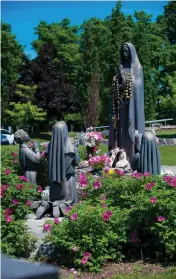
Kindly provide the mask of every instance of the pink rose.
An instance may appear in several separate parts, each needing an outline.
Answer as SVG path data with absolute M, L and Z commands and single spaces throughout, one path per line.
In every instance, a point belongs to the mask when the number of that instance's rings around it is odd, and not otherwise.
M 150 203 L 154 204 L 155 202 L 156 204 L 157 198 L 155 197 L 151 197 L 150 199 Z
M 101 183 L 100 180 L 96 180 L 93 184 L 94 189 L 97 190 L 101 187 Z
M 15 200 L 12 201 L 15 206 L 19 204 L 19 201 L 15 199 Z
M 26 203 L 27 206 L 30 206 L 32 202 L 29 200 L 27 200 Z
M 52 224 L 44 224 L 43 230 L 47 232 L 50 232 L 52 226 L 50 225 Z
M 17 184 L 16 187 L 18 190 L 22 190 L 24 188 L 23 184 Z
M 55 218 L 54 221 L 55 224 L 59 224 L 60 222 L 61 221 L 57 218 Z
M 75 214 L 71 215 L 70 219 L 71 217 L 71 220 L 76 220 L 78 218 L 78 214 L 77 213 L 73 213 Z
M 165 217 L 161 216 L 157 216 L 159 217 L 157 218 L 158 222 L 161 222 L 165 220 Z
M 81 260 L 82 265 L 83 264 L 86 264 L 88 260 L 88 258 L 83 257 Z

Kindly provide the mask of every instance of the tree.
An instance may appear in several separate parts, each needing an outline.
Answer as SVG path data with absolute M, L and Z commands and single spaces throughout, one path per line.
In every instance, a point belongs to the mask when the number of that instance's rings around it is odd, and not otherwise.
M 18 77 L 18 71 L 20 66 L 22 62 L 23 48 L 17 41 L 15 35 L 11 34 L 11 27 L 10 25 L 6 23 L 2 23 L 1 26 L 1 86 L 2 92 L 1 90 L 2 102 L 2 117 L 3 121 L 6 121 L 6 116 L 4 112 L 8 105 L 11 100 L 11 93 L 10 91 L 12 87 L 16 84 Z
M 34 100 L 34 95 L 36 90 L 36 86 L 25 86 L 21 84 L 17 85 L 16 95 L 18 96 L 18 102 L 11 102 L 9 106 L 9 109 L 6 109 L 6 113 L 8 118 L 8 120 L 12 127 L 16 127 L 29 131 L 31 127 L 35 127 L 35 126 L 39 125 L 39 123 L 45 120 L 46 113 L 40 108 L 39 109 L 36 105 L 32 104 L 32 100 Z
M 35 50 L 39 53 L 41 48 L 43 44 L 48 44 L 52 45 L 53 49 L 53 54 L 55 62 L 59 64 L 64 61 L 64 63 L 62 66 L 69 79 L 73 80 L 76 74 L 77 70 L 77 66 L 79 63 L 79 47 L 78 30 L 77 26 L 71 27 L 69 19 L 63 19 L 60 23 L 56 23 L 48 24 L 44 21 L 41 21 L 39 25 L 35 29 L 35 34 L 38 35 L 38 39 L 32 42 L 32 44 Z
M 75 112 L 74 111 L 76 99 L 75 101 L 73 97 L 71 85 L 63 71 L 63 63 L 56 63 L 54 59 L 55 55 L 53 48 L 50 44 L 43 44 L 40 49 L 37 57 L 33 63 L 32 67 L 33 77 L 33 82 L 37 85 L 37 89 L 35 97 L 37 101 L 37 105 L 41 108 L 46 112 L 48 117 L 55 117 L 59 120 L 63 119 L 65 113 Z

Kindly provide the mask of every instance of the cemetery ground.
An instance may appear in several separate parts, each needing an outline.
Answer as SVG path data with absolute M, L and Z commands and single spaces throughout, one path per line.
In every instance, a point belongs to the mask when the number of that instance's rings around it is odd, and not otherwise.
M 92 241 L 89 234 L 86 235 L 86 230 L 92 229 L 93 239 L 101 239 L 95 250 L 92 247 L 92 257 L 89 265 L 89 258 L 83 259 L 88 261 L 89 273 L 87 269 L 78 272 L 78 262 L 67 267 L 59 263 L 60 279 L 74 279 L 78 278 L 87 279 L 99 279 L 103 278 L 114 279 L 172 279 L 176 278 L 175 257 L 170 261 L 157 259 L 153 260 L 152 257 L 143 257 L 143 250 L 140 250 L 140 246 L 150 254 L 152 250 L 158 249 L 158 255 L 163 251 L 166 242 L 166 249 L 169 254 L 175 254 L 175 247 L 174 240 L 175 234 L 174 229 L 175 203 L 174 199 L 175 195 L 175 188 L 168 185 L 159 178 L 156 179 L 156 190 L 154 186 L 150 191 L 145 191 L 138 192 L 137 189 L 142 188 L 144 183 L 152 184 L 151 179 L 147 177 L 142 179 L 143 182 L 137 177 L 131 180 L 131 184 L 126 185 L 127 180 L 113 174 L 106 177 L 102 182 L 102 187 L 97 191 L 93 191 L 89 188 L 85 191 L 89 193 L 89 200 L 80 199 L 86 204 L 81 203 L 76 207 L 76 211 L 79 217 L 77 221 L 61 223 L 53 226 L 53 220 L 46 223 L 52 224 L 53 228 L 52 233 L 48 235 L 57 247 L 62 247 L 61 239 L 70 250 L 69 257 L 73 254 L 73 240 L 78 241 L 78 246 L 89 247 L 88 243 Z M 2 184 L 9 184 L 8 179 L 14 186 L 15 195 L 21 193 L 16 199 L 24 200 L 24 205 L 17 205 L 18 200 L 13 200 L 14 208 L 20 208 L 16 212 L 16 216 L 18 220 L 10 222 L 11 215 L 6 216 L 6 221 L 10 223 L 4 225 L 4 216 L 2 225 L 8 230 L 8 224 L 11 229 L 11 235 L 4 241 L 3 248 L 8 249 L 8 243 L 12 243 L 13 238 L 15 249 L 21 249 L 25 252 L 35 243 L 35 239 L 25 238 L 26 232 L 20 220 L 21 215 L 23 219 L 28 209 L 25 207 L 26 199 L 29 204 L 28 198 L 31 194 L 30 184 L 29 191 L 24 192 L 24 198 L 20 189 L 24 188 L 29 185 L 24 181 L 16 181 L 20 178 L 15 178 L 16 166 L 9 165 L 6 166 L 12 168 L 12 174 L 6 176 L 2 175 L 2 179 L 7 182 Z M 129 260 L 124 261 L 121 255 L 117 256 L 117 264 L 113 261 L 114 247 L 113 242 L 117 241 L 117 246 L 121 249 L 118 242 L 118 239 L 113 228 L 118 228 L 118 236 L 121 242 L 125 241 L 126 219 L 129 213 L 127 209 L 128 205 L 135 204 L 136 209 L 132 210 L 132 217 L 133 229 L 137 224 L 138 215 L 140 221 L 145 220 L 147 237 L 143 236 L 139 233 L 140 237 L 143 239 L 143 243 L 138 242 L 138 238 L 132 230 L 132 243 L 130 244 L 132 255 L 130 254 Z M 176 146 L 159 146 L 161 157 L 161 165 L 176 166 Z M 103 222 L 97 215 L 101 215 L 106 208 L 102 209 L 100 204 L 97 204 L 97 200 L 104 199 L 103 194 L 107 192 L 107 202 L 109 213 L 113 212 L 112 218 L 111 222 Z M 9 161 L 12 152 L 18 153 L 18 145 L 10 146 L 1 146 L 2 157 L 7 155 Z M 161 237 L 160 241 L 161 245 L 157 247 L 157 240 L 150 243 L 150 234 L 148 230 L 150 226 Z M 31 139 L 41 142 L 45 142 L 50 140 L 51 133 L 44 133 L 39 136 Z M 153 223 L 150 219 L 159 210 L 160 219 L 166 217 L 166 221 Z M 79 146 L 78 148 L 81 160 L 86 159 L 86 150 L 84 146 Z M 172 130 L 163 133 L 157 134 L 157 136 L 168 137 L 175 135 Z M 32 259 L 32 261 L 46 262 L 55 265 L 55 260 L 48 261 L 45 259 Z M 102 154 L 107 152 L 107 145 L 103 144 L 99 146 Z M 85 229 L 85 239 L 79 238 L 79 229 Z M 157 197 L 157 202 L 153 204 L 150 203 L 150 192 L 152 192 L 152 197 Z M 5 201 L 8 212 L 10 209 L 9 198 Z M 68 217 L 74 216 L 74 208 L 68 213 Z M 119 179 L 118 187 L 116 187 L 115 180 Z M 102 236 L 101 232 L 106 230 L 108 232 Z M 70 133 L 70 137 L 74 137 L 76 133 Z M 89 177 L 89 185 L 92 183 L 91 177 Z M 85 211 L 89 213 L 85 220 Z M 109 253 L 106 244 L 111 247 Z M 96 273 L 90 272 L 90 269 L 98 272 Z M 102 264 L 102 258 L 107 264 Z M 106 261 L 106 254 L 108 259 L 110 256 L 110 260 Z M 21 248 L 24 242 L 24 249 Z M 108 218 L 112 217 L 108 214 Z M 73 233 L 69 234 L 73 229 Z M 21 241 L 21 245 L 17 243 Z M 96 232 L 93 228 L 96 227 Z M 161 202 L 159 206 L 159 199 Z M 136 198 L 133 197 L 137 194 Z

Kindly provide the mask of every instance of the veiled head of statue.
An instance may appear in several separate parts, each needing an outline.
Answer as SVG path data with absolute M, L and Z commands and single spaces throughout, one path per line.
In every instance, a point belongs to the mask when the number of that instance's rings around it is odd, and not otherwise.
M 121 51 L 122 60 L 126 61 L 130 59 L 131 58 L 131 54 L 130 49 L 126 43 L 125 42 L 122 46 Z
M 133 44 L 131 43 L 126 42 L 122 44 L 121 51 L 121 63 L 123 64 L 125 62 L 130 61 L 130 62 L 134 64 L 132 65 L 140 64 L 137 53 L 136 54 L 136 50 Z
M 64 136 L 64 140 L 66 140 L 68 136 L 68 131 L 66 123 L 63 121 L 58 121 L 53 127 L 53 133 L 61 134 L 61 132 Z

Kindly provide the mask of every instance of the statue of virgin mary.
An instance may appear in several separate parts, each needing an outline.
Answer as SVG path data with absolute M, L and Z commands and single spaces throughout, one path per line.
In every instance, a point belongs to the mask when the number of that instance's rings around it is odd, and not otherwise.
M 143 70 L 138 58 L 135 48 L 132 43 L 124 43 L 121 48 L 121 55 L 120 53 L 121 64 L 119 65 L 115 79 L 115 91 L 112 97 L 112 108 L 109 131 L 110 129 L 109 138 L 109 150 L 119 147 L 125 149 L 129 162 L 132 163 L 133 158 L 136 152 L 140 152 L 140 138 L 135 135 L 136 131 L 138 131 L 138 136 L 144 134 L 145 128 L 144 103 L 144 91 Z

